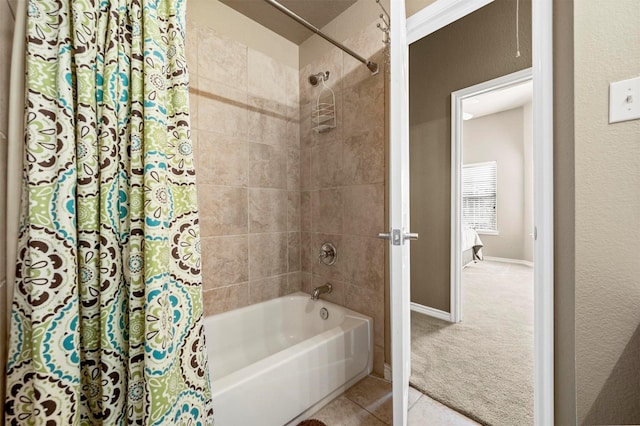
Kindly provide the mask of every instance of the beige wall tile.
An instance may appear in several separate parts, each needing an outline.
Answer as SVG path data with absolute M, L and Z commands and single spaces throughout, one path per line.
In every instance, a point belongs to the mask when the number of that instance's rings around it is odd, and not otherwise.
M 301 248 L 301 234 L 298 232 L 288 232 L 288 272 L 295 272 L 301 270 L 301 260 L 300 256 Z
M 302 191 L 300 197 L 300 228 L 302 232 L 307 232 L 311 231 L 311 221 L 312 213 L 311 196 L 312 198 L 311 192 L 307 191 Z
M 311 148 L 316 140 L 312 140 L 312 123 L 311 119 L 312 115 L 312 103 L 300 104 L 299 115 L 300 143 L 301 148 Z
M 373 185 L 362 185 L 346 187 L 343 189 L 344 199 L 344 225 L 345 233 L 368 236 L 375 236 L 384 229 L 384 184 L 375 184 Z
M 198 189 L 198 195 L 200 208 L 201 232 L 203 237 L 237 234 L 246 234 L 248 231 L 248 194 L 247 189 L 243 188 L 227 187 L 204 184 L 199 184 Z
M 239 284 L 207 290 L 203 292 L 204 304 L 204 315 L 207 316 L 218 314 L 249 305 L 249 283 L 243 283 Z
M 250 49 L 248 50 L 248 91 L 252 94 L 265 99 L 272 99 L 284 104 L 291 104 L 298 96 L 298 87 L 296 79 L 297 73 L 291 68 L 260 52 Z
M 374 237 L 363 237 L 354 235 L 344 236 L 343 243 L 343 257 L 346 267 L 347 281 L 353 284 L 361 287 L 378 291 L 382 294 L 384 282 L 384 242 Z
M 324 189 L 338 186 L 343 184 L 344 180 L 343 173 L 343 143 L 339 140 L 328 140 L 320 145 L 317 145 L 311 148 L 311 179 L 316 182 L 320 189 Z
M 249 193 L 249 231 L 252 233 L 277 232 L 282 232 L 287 231 L 288 197 L 287 190 L 250 188 Z
M 340 234 L 343 232 L 343 212 L 344 202 L 342 189 L 338 188 L 315 191 L 311 193 L 312 209 L 312 229 L 317 232 Z
M 289 190 L 288 194 L 287 227 L 287 231 L 301 231 L 301 195 L 300 191 L 293 191 Z
M 301 147 L 300 152 L 300 186 L 301 190 L 312 190 L 318 188 L 317 183 L 312 180 L 311 175 L 311 149 L 309 148 Z
M 196 172 L 197 183 L 200 184 L 201 182 L 200 177 L 201 163 L 200 161 L 201 159 L 199 147 L 199 131 L 192 126 L 190 131 L 191 135 L 191 143 L 192 145 L 194 165 Z
M 217 34 L 212 30 L 208 28 L 200 28 L 199 33 L 198 56 L 198 67 L 202 75 L 210 79 L 238 89 L 246 90 L 247 86 L 247 47 L 243 44 L 224 36 Z
M 287 172 L 286 170 L 287 156 L 286 148 L 273 146 L 259 143 L 253 143 L 250 145 L 249 166 L 249 183 L 251 187 L 276 188 L 286 189 L 287 185 Z
M 249 150 L 249 143 L 241 139 L 217 133 L 205 131 L 199 131 L 198 136 L 198 167 L 198 183 L 230 186 L 247 186 L 249 182 L 248 166 Z
M 301 291 L 302 291 L 310 295 L 313 289 L 313 283 L 312 281 L 313 277 L 311 273 L 302 272 L 300 273 L 301 287 Z
M 311 273 L 314 265 L 314 261 L 317 261 L 317 252 L 315 258 L 314 258 L 313 254 L 314 252 L 312 246 L 313 242 L 314 234 L 307 232 L 301 232 L 301 271 Z
M 199 128 L 199 100 L 200 94 L 199 87 L 199 80 L 197 76 L 190 75 L 189 96 L 189 100 L 190 122 L 192 131 Z
M 287 274 L 287 286 L 285 294 L 289 294 L 301 291 L 302 287 L 302 281 L 301 274 L 303 273 L 299 272 L 294 272 Z
M 344 184 L 384 183 L 385 175 L 385 166 L 384 147 L 385 139 L 381 132 L 373 130 L 365 130 L 364 132 L 354 134 L 344 140 L 344 170 Z
M 384 361 L 385 363 L 384 347 L 380 345 L 374 345 L 373 373 L 375 375 L 380 377 L 384 377 Z
M 384 296 L 381 291 L 373 290 L 352 285 L 345 285 L 345 306 L 355 311 L 363 314 L 372 317 L 374 321 L 374 345 L 384 346 Z
M 343 102 L 344 137 L 348 138 L 355 134 L 359 134 L 367 130 L 373 130 L 382 134 L 384 130 L 384 81 L 380 78 L 368 79 L 349 88 L 344 90 Z
M 292 136 L 289 127 L 290 118 L 286 115 L 288 110 L 287 106 L 271 99 L 266 99 L 250 94 L 249 93 L 248 98 L 249 119 L 248 124 L 248 138 L 252 141 L 283 147 L 288 145 L 289 140 Z
M 260 280 L 249 282 L 249 303 L 252 304 L 261 302 L 279 297 L 285 294 L 288 284 L 288 278 L 286 274 L 267 278 Z
M 300 149 L 297 143 L 290 143 L 287 149 L 287 189 L 292 190 L 299 191 L 301 186 L 300 171 Z
M 214 288 L 221 287 L 248 281 L 249 277 L 248 242 L 248 235 L 237 235 L 239 236 L 210 237 L 202 239 L 202 268 L 203 288 L 206 290 Z
M 243 137 L 247 136 L 248 121 L 247 100 L 247 94 L 246 90 L 240 90 L 212 80 L 199 75 L 198 81 L 199 83 L 199 88 L 193 92 L 198 95 L 198 124 L 200 130 L 212 131 L 230 136 Z
M 267 233 L 265 234 L 251 234 L 249 237 L 250 257 L 249 261 L 250 271 L 250 281 L 257 280 L 269 277 L 283 274 L 287 272 L 288 254 L 287 255 L 288 241 L 288 233 Z
M 189 13 L 187 13 L 187 19 L 185 45 L 185 53 L 189 75 L 191 79 L 198 76 L 198 55 L 199 33 L 199 27 L 194 23 L 192 19 L 189 19 Z

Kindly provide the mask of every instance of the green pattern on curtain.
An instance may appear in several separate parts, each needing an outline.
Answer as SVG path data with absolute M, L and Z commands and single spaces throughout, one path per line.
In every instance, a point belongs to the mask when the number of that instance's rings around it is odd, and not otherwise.
M 26 122 L 22 212 L 8 360 L 6 415 L 7 424 L 114 425 L 201 425 L 213 423 L 206 352 L 202 324 L 203 304 L 200 271 L 200 247 L 195 178 L 189 122 L 188 79 L 184 50 L 185 0 L 30 0 L 28 4 L 26 68 Z

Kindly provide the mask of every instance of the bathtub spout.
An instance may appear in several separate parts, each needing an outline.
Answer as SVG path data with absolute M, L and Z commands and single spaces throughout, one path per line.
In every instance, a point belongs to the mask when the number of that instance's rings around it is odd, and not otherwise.
M 320 295 L 323 294 L 327 293 L 327 294 L 332 292 L 332 285 L 329 283 L 324 284 L 324 285 L 314 288 L 311 297 L 312 300 L 318 300 Z

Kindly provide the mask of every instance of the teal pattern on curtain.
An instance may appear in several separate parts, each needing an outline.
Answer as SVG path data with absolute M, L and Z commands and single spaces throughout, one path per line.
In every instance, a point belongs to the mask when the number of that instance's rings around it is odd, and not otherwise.
M 203 306 L 200 267 L 200 247 L 195 178 L 189 122 L 188 79 L 184 48 L 185 0 L 30 0 L 27 7 L 26 96 L 26 122 L 22 212 L 8 358 L 6 424 L 50 425 L 204 425 L 213 423 L 206 351 L 202 324 Z

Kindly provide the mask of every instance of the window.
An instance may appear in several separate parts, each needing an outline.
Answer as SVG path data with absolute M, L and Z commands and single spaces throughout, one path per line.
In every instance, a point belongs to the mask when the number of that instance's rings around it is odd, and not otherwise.
M 462 219 L 463 225 L 470 227 L 481 233 L 497 234 L 497 163 L 494 161 L 488 162 L 467 164 L 463 166 L 462 177 L 462 195 L 463 199 L 462 208 Z

